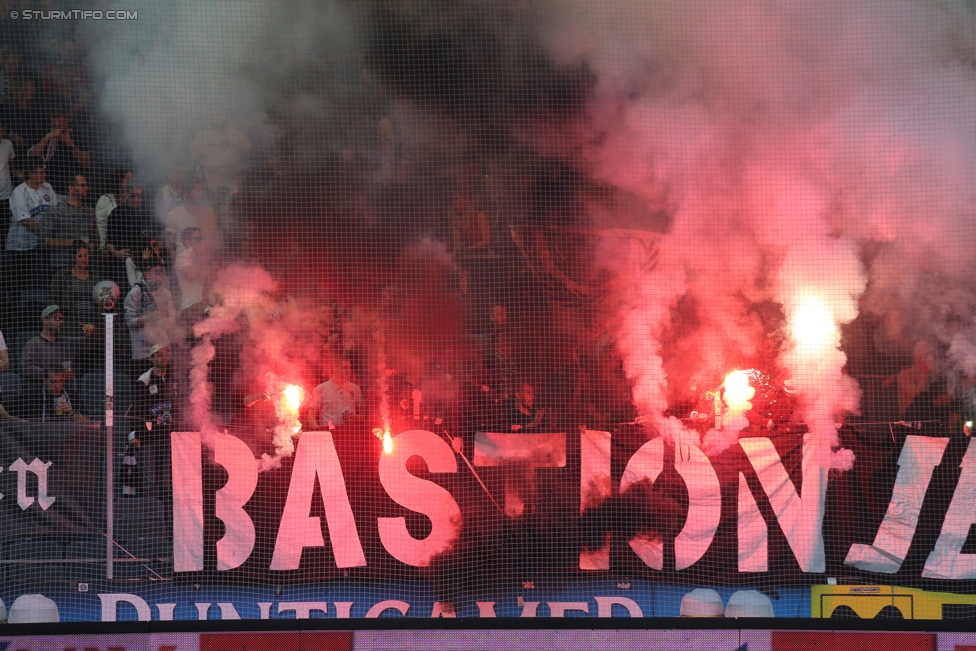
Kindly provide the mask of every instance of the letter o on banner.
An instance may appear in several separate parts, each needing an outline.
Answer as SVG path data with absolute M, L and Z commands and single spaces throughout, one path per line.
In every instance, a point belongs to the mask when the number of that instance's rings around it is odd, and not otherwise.
M 685 482 L 689 495 L 689 508 L 685 524 L 675 540 L 676 570 L 682 570 L 697 562 L 707 551 L 717 530 L 721 514 L 721 492 L 718 479 L 708 458 L 698 447 L 693 446 L 682 450 L 688 456 L 676 460 L 676 470 Z M 664 460 L 664 439 L 656 438 L 644 444 L 630 459 L 621 478 L 620 493 L 625 491 L 632 485 L 648 479 L 653 484 L 663 470 Z M 632 548 L 648 566 L 659 570 L 663 568 L 663 541 L 659 538 L 650 538 L 640 533 L 628 542 Z
M 662 438 L 657 438 L 645 443 L 629 460 L 622 475 L 620 485 L 620 493 L 623 493 L 632 485 L 648 479 L 653 484 L 663 470 L 664 458 L 664 442 Z M 663 541 L 658 537 L 653 539 L 640 531 L 636 536 L 629 541 L 629 545 L 645 564 L 654 569 L 663 570 Z

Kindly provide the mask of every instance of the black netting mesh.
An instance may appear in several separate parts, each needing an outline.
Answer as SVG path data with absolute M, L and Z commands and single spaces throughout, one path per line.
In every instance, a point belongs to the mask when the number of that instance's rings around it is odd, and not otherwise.
M 78 8 L 6 0 L 0 4 L 0 189 L 10 223 L 0 266 L 0 595 L 11 622 L 52 621 L 411 617 L 709 616 L 965 619 L 976 615 L 976 449 L 970 445 L 976 377 L 976 203 L 976 14 L 971 2 L 701 2 L 661 0 L 478 2 L 89 2 Z

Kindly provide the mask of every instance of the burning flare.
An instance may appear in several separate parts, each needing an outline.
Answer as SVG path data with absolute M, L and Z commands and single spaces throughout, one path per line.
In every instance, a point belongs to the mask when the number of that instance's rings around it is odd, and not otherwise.
M 736 413 L 741 414 L 752 408 L 751 400 L 755 395 L 756 390 L 749 383 L 749 376 L 745 371 L 737 370 L 728 374 L 724 381 L 723 386 L 725 390 L 724 395 L 724 400 L 728 408 L 730 413 Z
M 302 427 L 299 417 L 299 409 L 305 394 L 301 386 L 293 384 L 282 386 L 283 381 L 273 374 L 268 373 L 267 395 L 273 403 L 278 422 L 274 431 L 273 443 L 275 447 L 275 456 L 263 455 L 260 466 L 259 471 L 267 470 L 278 467 L 281 459 L 291 455 L 295 449 L 293 438 L 300 433 Z
M 792 324 L 794 339 L 801 352 L 808 353 L 816 353 L 833 342 L 837 335 L 837 327 L 831 310 L 821 299 L 811 296 L 806 296 L 801 299 L 792 318 Z

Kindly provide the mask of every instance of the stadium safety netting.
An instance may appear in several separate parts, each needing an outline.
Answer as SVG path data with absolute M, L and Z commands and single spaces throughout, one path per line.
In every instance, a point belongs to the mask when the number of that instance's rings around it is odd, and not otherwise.
M 83 2 L 84 7 L 0 1 L 0 194 L 9 224 L 0 266 L 0 595 L 10 622 L 393 617 L 730 616 L 960 619 L 976 617 L 976 449 L 971 442 L 976 376 L 976 10 L 971 2 L 592 0 L 153 3 Z

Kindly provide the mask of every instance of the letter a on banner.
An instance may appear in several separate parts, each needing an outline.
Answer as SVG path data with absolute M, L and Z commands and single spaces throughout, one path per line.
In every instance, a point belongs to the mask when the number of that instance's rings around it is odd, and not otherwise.
M 414 456 L 421 456 L 432 473 L 457 473 L 457 461 L 450 446 L 436 434 L 423 430 L 412 430 L 400 434 L 393 439 L 394 449 L 391 454 L 382 454 L 379 463 L 379 476 L 382 485 L 392 499 L 405 508 L 424 514 L 431 519 L 432 529 L 427 538 L 420 540 L 413 538 L 407 529 L 405 518 L 378 518 L 378 530 L 381 542 L 390 555 L 408 565 L 419 566 L 426 565 L 433 556 L 450 550 L 459 533 L 461 525 L 461 511 L 451 494 L 441 486 L 413 475 L 406 468 L 407 461 Z
M 940 464 L 949 439 L 908 435 L 898 459 L 899 468 L 892 494 L 884 519 L 872 545 L 853 544 L 844 563 L 866 571 L 882 573 L 895 573 L 901 568 L 915 534 L 923 501 L 935 468 Z
M 973 523 L 976 521 L 976 445 L 976 438 L 969 443 L 961 464 L 962 471 L 945 517 L 939 539 L 928 557 L 921 577 L 956 580 L 970 580 L 976 578 L 976 554 L 965 554 L 961 553 Z
M 288 493 L 278 533 L 270 570 L 291 570 L 298 569 L 304 547 L 324 546 L 320 517 L 309 515 L 315 482 L 318 477 L 336 565 L 341 568 L 366 566 L 366 561 L 346 489 L 331 432 L 307 432 L 302 435 L 298 445 Z

